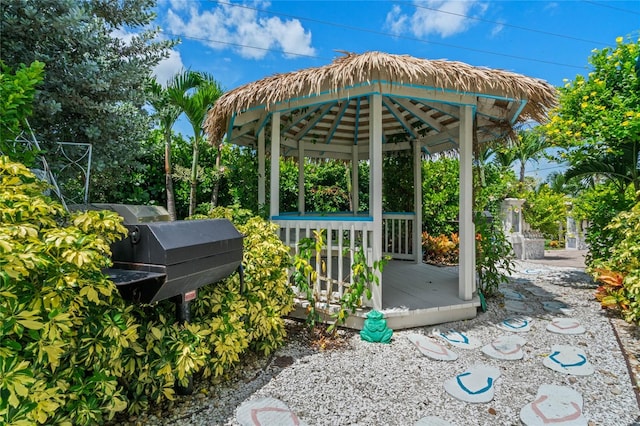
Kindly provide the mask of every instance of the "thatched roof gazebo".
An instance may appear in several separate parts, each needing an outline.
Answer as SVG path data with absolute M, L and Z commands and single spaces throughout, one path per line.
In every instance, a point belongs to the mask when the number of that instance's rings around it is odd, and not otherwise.
M 369 52 L 361 54 L 345 54 L 328 65 L 270 76 L 234 89 L 222 95 L 207 116 L 205 128 L 212 143 L 220 143 L 225 135 L 228 142 L 257 148 L 259 160 L 258 202 L 265 205 L 265 161 L 267 147 L 272 155 L 296 156 L 300 161 L 298 215 L 281 215 L 279 199 L 279 161 L 270 161 L 270 216 L 285 229 L 283 239 L 294 246 L 302 231 L 321 227 L 332 232 L 339 227 L 353 229 L 361 233 L 348 240 L 364 241 L 373 260 L 380 259 L 395 243 L 387 241 L 385 234 L 389 228 L 382 211 L 382 157 L 386 152 L 409 151 L 414 154 L 414 210 L 403 232 L 398 231 L 410 246 L 401 254 L 392 248 L 390 254 L 395 257 L 412 259 L 421 263 L 421 155 L 456 149 L 460 155 L 460 216 L 461 258 L 457 297 L 466 302 L 473 300 L 475 288 L 475 262 L 474 229 L 472 221 L 472 184 L 471 165 L 474 145 L 500 138 L 512 130 L 515 125 L 531 120 L 544 122 L 547 111 L 556 104 L 556 92 L 553 86 L 541 80 L 505 71 L 472 66 L 461 62 L 421 59 L 410 56 Z M 310 217 L 304 206 L 304 158 L 335 158 L 353 161 L 352 188 L 358 188 L 357 163 L 362 160 L 370 163 L 369 207 L 367 212 L 349 211 L 350 215 Z M 371 307 L 383 309 L 382 289 L 375 289 Z M 354 191 L 352 205 L 358 206 L 358 193 Z

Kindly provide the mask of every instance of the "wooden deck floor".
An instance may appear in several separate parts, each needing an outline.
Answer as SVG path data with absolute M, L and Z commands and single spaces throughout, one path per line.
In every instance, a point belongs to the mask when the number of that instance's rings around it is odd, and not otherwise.
M 402 261 L 395 260 L 389 262 L 384 269 L 382 279 L 382 311 L 385 315 L 389 327 L 393 329 L 403 329 L 431 325 L 472 318 L 476 316 L 477 309 L 480 305 L 479 297 L 475 296 L 469 301 L 465 301 L 458 298 L 458 273 L 456 268 L 448 267 L 439 267 L 422 263 L 418 264 L 408 261 Z M 349 317 L 346 325 L 351 328 L 361 329 L 368 310 L 362 310 Z M 304 318 L 305 314 L 303 309 L 298 309 L 292 316 Z

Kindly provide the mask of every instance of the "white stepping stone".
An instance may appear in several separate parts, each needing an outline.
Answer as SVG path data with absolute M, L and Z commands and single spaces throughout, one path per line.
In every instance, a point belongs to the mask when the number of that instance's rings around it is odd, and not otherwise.
M 466 335 L 466 334 L 452 329 L 447 332 L 441 332 L 437 330 L 433 330 L 433 334 L 447 342 L 453 346 L 460 348 L 467 349 L 473 349 L 478 348 L 482 346 L 482 342 L 476 338 L 471 336 Z
M 594 373 L 594 368 L 588 361 L 585 352 L 581 349 L 577 347 L 566 345 L 553 345 L 549 356 L 545 357 L 543 361 L 543 365 L 557 372 L 581 376 L 586 376 Z
M 424 355 L 435 360 L 448 361 L 454 361 L 458 358 L 458 354 L 448 349 L 447 347 L 433 339 L 421 334 L 413 333 L 407 336 L 413 345 Z
M 492 400 L 495 392 L 494 385 L 495 381 L 500 377 L 500 372 L 498 368 L 486 365 L 476 365 L 444 382 L 445 391 L 455 398 L 462 401 L 472 403 L 485 403 Z
M 533 309 L 522 301 L 509 300 L 505 300 L 505 309 L 508 311 L 519 313 L 527 314 L 533 312 Z
M 524 358 L 524 354 L 522 347 L 526 344 L 526 340 L 522 337 L 517 335 L 506 335 L 504 336 L 500 336 L 487 345 L 482 348 L 483 353 L 490 357 L 501 360 L 518 360 Z
M 582 412 L 583 406 L 583 399 L 580 393 L 568 387 L 548 384 L 543 384 L 538 389 L 535 401 L 524 406 L 520 412 L 520 419 L 527 426 L 539 426 L 552 424 L 562 426 L 586 426 L 588 423 Z
M 544 311 L 545 310 L 552 313 L 561 313 L 567 315 L 571 314 L 574 311 L 570 307 L 562 302 L 558 301 L 546 301 L 542 303 Z
M 559 334 L 573 335 L 574 334 L 582 334 L 586 332 L 586 330 L 579 321 L 573 318 L 554 318 L 551 323 L 548 324 L 546 328 L 548 331 Z
M 505 331 L 509 331 L 518 333 L 522 333 L 527 332 L 531 330 L 531 318 L 524 316 L 513 316 L 515 317 L 510 317 L 495 325 L 500 329 Z
M 307 425 L 299 419 L 296 414 L 289 409 L 286 404 L 276 398 L 259 398 L 246 401 L 237 408 L 236 413 L 236 420 L 243 426 L 278 425 L 280 426 Z
M 506 299 L 515 300 L 525 300 L 526 298 L 523 294 L 519 292 L 509 288 L 502 288 L 498 290 L 502 293 Z
M 534 295 L 538 297 L 548 297 L 552 298 L 556 296 L 552 293 L 548 291 L 536 286 L 530 286 L 525 288 L 528 291 Z
M 416 422 L 414 426 L 453 426 L 451 423 L 445 420 L 438 417 L 432 416 L 427 416 L 420 419 Z

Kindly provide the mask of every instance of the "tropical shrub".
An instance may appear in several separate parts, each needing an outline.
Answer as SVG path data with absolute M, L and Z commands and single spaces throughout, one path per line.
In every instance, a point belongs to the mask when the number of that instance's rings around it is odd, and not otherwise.
M 479 289 L 482 294 L 486 296 L 494 295 L 498 289 L 499 285 L 508 282 L 508 277 L 514 272 L 513 253 L 513 249 L 510 243 L 507 239 L 501 227 L 493 221 L 489 221 L 482 213 L 477 213 L 474 220 L 476 231 L 476 270 L 479 281 Z
M 433 236 L 428 234 L 427 232 L 423 232 L 422 237 L 422 244 L 424 255 L 424 260 L 430 263 L 441 264 L 457 264 L 459 260 L 459 238 L 457 233 L 450 234 L 450 236 L 444 235 Z
M 268 354 L 283 342 L 284 326 L 281 316 L 292 310 L 292 298 L 287 279 L 287 268 L 290 263 L 288 251 L 275 235 L 273 226 L 257 218 L 235 214 L 246 222 L 236 225 L 244 235 L 245 290 L 241 288 L 237 273 L 219 284 L 200 288 L 198 299 L 192 303 L 192 322 L 184 325 L 175 323 L 175 306 L 168 300 L 152 305 L 130 305 L 121 298 L 115 286 L 101 270 L 111 265 L 109 245 L 127 233 L 119 216 L 110 211 L 92 211 L 68 215 L 58 203 L 43 195 L 46 186 L 22 165 L 0 156 L 0 424 L 101 424 L 123 411 L 134 413 L 145 409 L 151 404 L 174 398 L 174 387 L 187 387 L 192 377 L 221 376 L 237 363 L 248 349 Z
M 612 240 L 616 242 L 609 248 L 609 254 L 605 259 L 597 260 L 588 270 L 597 281 L 601 284 L 596 293 L 596 297 L 601 303 L 603 307 L 617 311 L 629 322 L 640 323 L 640 202 L 630 209 L 632 210 L 618 214 L 606 228 L 612 235 Z
M 109 212 L 89 212 L 68 217 L 61 205 L 42 195 L 46 186 L 21 164 L 12 162 L 6 157 L 0 157 L 0 324 L 0 418 L 4 424 L 24 424 L 47 423 L 87 424 L 98 423 L 127 408 L 126 392 L 118 383 L 117 376 L 122 376 L 126 367 L 121 361 L 122 351 L 137 346 L 138 326 L 113 285 L 100 270 L 109 265 L 109 244 L 125 234 L 118 216 Z
M 524 194 L 526 201 L 523 211 L 524 219 L 531 227 L 531 228 L 540 232 L 547 238 L 553 238 L 558 236 L 559 227 L 566 222 L 566 215 L 567 209 L 566 202 L 567 200 L 565 195 L 554 191 L 546 185 L 541 185 L 536 191 L 529 191 Z

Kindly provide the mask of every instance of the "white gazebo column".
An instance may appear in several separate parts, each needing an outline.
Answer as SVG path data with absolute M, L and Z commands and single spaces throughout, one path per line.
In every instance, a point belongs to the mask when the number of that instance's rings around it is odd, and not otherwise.
M 380 94 L 372 94 L 370 97 L 370 114 L 369 118 L 370 138 L 369 142 L 370 162 L 370 187 L 369 214 L 373 219 L 373 225 L 372 240 L 370 243 L 372 250 L 372 259 L 368 259 L 371 262 L 382 259 L 382 99 Z M 382 309 L 382 276 L 377 270 L 376 273 L 380 281 L 379 285 L 373 285 L 372 292 L 372 298 L 373 308 L 378 310 Z
M 473 221 L 473 180 L 472 176 L 473 134 L 473 111 L 471 105 L 460 106 L 459 151 L 460 158 L 459 165 L 460 176 L 459 193 L 459 248 L 459 297 L 463 300 L 471 300 L 475 281 L 475 231 Z
M 305 180 L 304 166 L 305 160 L 304 145 L 304 141 L 299 141 L 298 144 L 298 210 L 300 215 L 304 215 L 305 211 L 305 188 L 304 184 Z
M 413 148 L 414 172 L 414 211 L 415 215 L 414 226 L 414 237 L 413 251 L 416 263 L 422 263 L 422 170 L 421 143 L 414 139 Z
M 280 112 L 275 112 L 272 114 L 271 133 L 271 153 L 270 176 L 270 217 L 279 216 L 279 186 L 280 178 L 279 174 L 280 170 L 279 160 L 280 156 Z
M 351 175 L 352 181 L 352 206 L 353 214 L 357 215 L 359 208 L 359 158 L 358 145 L 354 144 L 352 148 L 352 171 Z
M 266 203 L 265 190 L 266 185 L 265 164 L 265 133 L 262 129 L 258 135 L 258 204 L 259 208 L 264 208 Z

